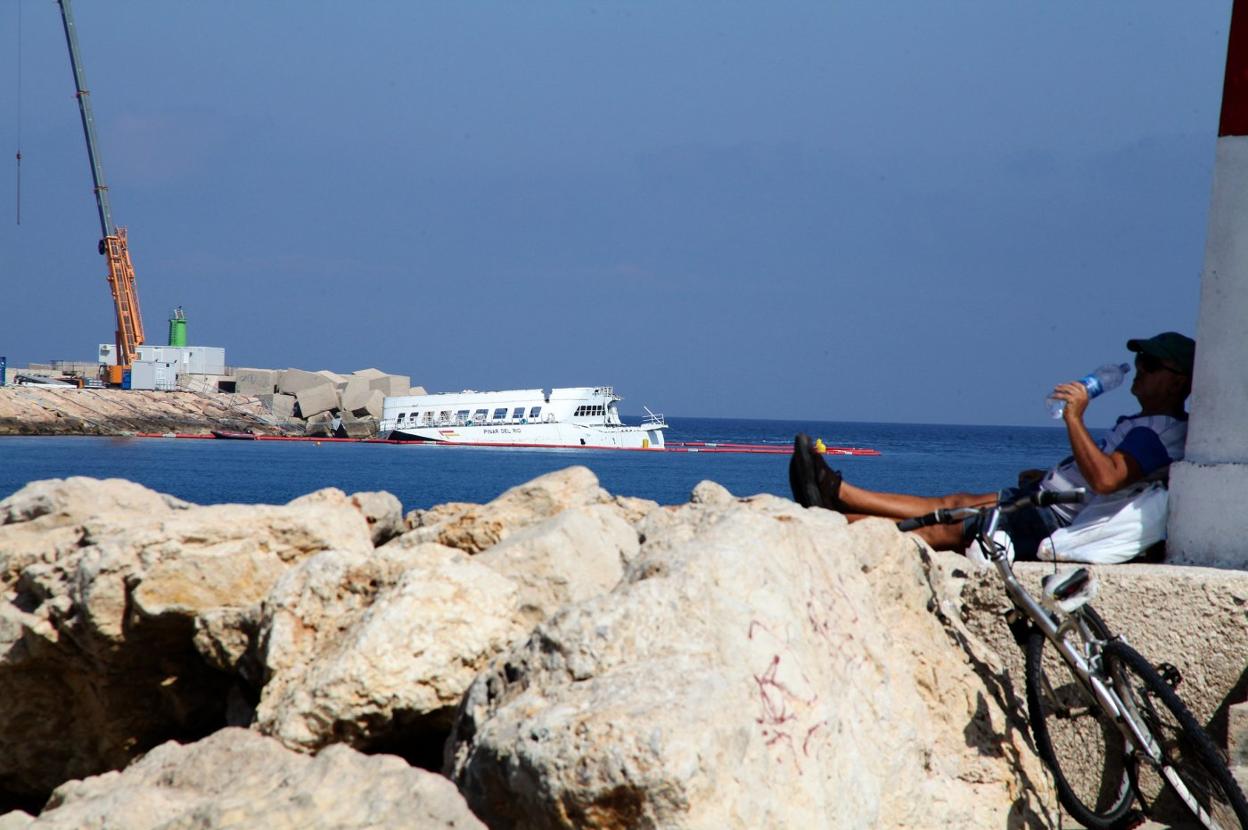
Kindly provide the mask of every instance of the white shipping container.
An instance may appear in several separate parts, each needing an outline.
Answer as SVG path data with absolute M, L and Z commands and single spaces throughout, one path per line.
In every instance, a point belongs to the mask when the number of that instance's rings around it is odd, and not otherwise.
M 135 360 L 130 369 L 131 375 L 130 388 L 134 390 L 154 390 L 175 391 L 177 387 L 177 377 L 179 362 Z
M 183 348 L 184 361 L 182 371 L 192 374 L 222 375 L 225 371 L 225 350 L 221 347 L 188 346 Z
M 176 363 L 179 367 L 179 372 L 187 374 L 225 374 L 225 349 L 220 347 L 187 346 L 183 347 L 159 346 L 145 344 L 138 347 L 138 359 L 145 362 L 162 363 Z

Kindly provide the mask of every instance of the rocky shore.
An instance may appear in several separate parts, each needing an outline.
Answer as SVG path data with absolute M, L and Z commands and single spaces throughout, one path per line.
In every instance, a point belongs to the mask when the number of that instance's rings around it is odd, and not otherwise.
M 215 430 L 234 431 L 250 430 L 258 434 L 304 434 L 304 425 L 279 419 L 255 396 L 186 391 L 173 392 L 39 386 L 0 386 L 0 435 L 89 435 L 110 436 L 146 433 L 208 434 Z
M 392 494 L 321 490 L 283 505 L 191 505 L 122 480 L 75 479 L 34 482 L 0 503 L 0 802 L 0 828 L 451 827 L 463 828 L 1058 827 L 1065 821 L 1028 736 L 1014 646 L 998 616 L 1000 587 L 957 557 L 936 555 L 882 520 L 847 525 L 842 516 L 763 495 L 739 500 L 709 481 L 697 486 L 687 504 L 668 506 L 608 494 L 586 468 L 572 467 L 514 488 L 487 505 L 449 504 L 404 515 Z M 1131 575 L 1127 566 L 1102 573 L 1112 618 L 1146 654 L 1154 645 L 1195 680 L 1185 695 L 1206 717 L 1223 718 L 1241 683 L 1248 576 L 1182 567 Z M 1202 630 L 1157 632 L 1131 611 L 1131 597 L 1155 614 L 1202 619 Z M 1225 639 L 1207 661 L 1209 631 Z

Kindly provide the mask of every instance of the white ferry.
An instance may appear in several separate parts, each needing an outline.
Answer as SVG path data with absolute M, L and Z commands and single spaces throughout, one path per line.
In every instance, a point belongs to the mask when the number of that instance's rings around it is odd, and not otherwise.
M 663 430 L 667 428 L 663 416 L 647 410 L 640 425 L 624 425 L 616 407 L 621 398 L 609 387 L 574 387 L 566 388 L 447 393 L 385 398 L 380 434 L 398 440 L 451 444 L 630 449 L 661 449 L 664 445 Z

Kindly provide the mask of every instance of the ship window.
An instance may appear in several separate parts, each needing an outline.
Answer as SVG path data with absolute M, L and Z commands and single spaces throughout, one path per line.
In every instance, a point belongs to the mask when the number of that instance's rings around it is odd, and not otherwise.
M 506 407 L 501 407 L 495 409 L 493 413 L 492 419 L 497 420 L 502 420 L 506 418 L 507 412 Z
M 542 407 L 540 406 L 533 406 L 529 412 L 529 418 L 534 419 L 538 418 L 540 416 Z
M 407 413 L 400 412 L 397 419 L 400 423 L 404 421 L 405 415 Z
M 516 407 L 512 410 L 511 418 L 514 420 L 520 419 L 524 417 L 524 406 Z
M 488 409 L 483 408 L 476 410 L 473 414 L 473 419 L 476 420 L 478 419 L 483 420 L 485 419 L 488 413 Z
M 434 411 L 426 411 L 423 416 L 426 425 L 431 425 L 434 421 Z
M 438 418 L 440 422 L 448 421 L 451 417 L 451 411 L 440 411 Z
M 470 411 L 468 410 L 460 410 L 456 412 L 456 420 L 464 420 L 468 418 Z

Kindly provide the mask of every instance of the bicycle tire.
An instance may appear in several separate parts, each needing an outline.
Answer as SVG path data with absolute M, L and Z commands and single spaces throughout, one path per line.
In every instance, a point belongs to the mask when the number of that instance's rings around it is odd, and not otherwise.
M 1026 644 L 1025 687 L 1029 718 L 1037 752 L 1052 773 L 1060 802 L 1074 820 L 1092 830 L 1114 830 L 1133 824 L 1133 776 L 1128 769 L 1131 761 L 1126 742 L 1115 721 L 1064 660 L 1054 643 L 1040 630 L 1033 627 Z M 1091 662 L 1102 643 L 1111 638 L 1107 626 L 1091 607 L 1084 605 L 1065 634 L 1076 650 Z
M 1157 769 L 1144 751 L 1137 751 L 1136 788 L 1147 813 L 1156 820 L 1177 824 L 1195 817 L 1201 826 L 1223 828 L 1248 827 L 1248 802 L 1228 768 L 1224 756 L 1178 695 L 1147 660 L 1129 645 L 1121 641 L 1113 641 L 1104 648 L 1105 661 L 1112 664 L 1115 687 L 1130 717 L 1146 730 L 1161 747 L 1163 761 Z

